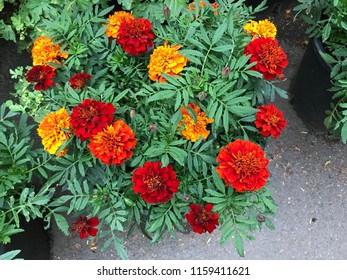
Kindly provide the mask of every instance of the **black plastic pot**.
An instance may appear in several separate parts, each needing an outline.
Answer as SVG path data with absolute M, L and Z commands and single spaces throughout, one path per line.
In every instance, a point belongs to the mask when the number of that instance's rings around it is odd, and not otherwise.
M 297 114 L 308 127 L 314 130 L 323 132 L 327 130 L 324 125 L 324 120 L 326 117 L 326 110 L 328 110 L 332 101 L 332 93 L 328 91 L 332 86 L 330 75 L 332 68 L 333 67 L 329 64 L 321 57 L 320 52 L 325 52 L 324 48 L 320 40 L 315 38 L 310 40 L 301 61 L 296 75 L 291 83 L 290 91 L 293 96 L 294 109 L 296 110 Z
M 20 250 L 22 251 L 15 257 L 27 260 L 50 260 L 50 235 L 48 231 L 44 229 L 44 223 L 42 219 L 37 219 L 27 222 L 23 219 L 21 219 L 21 227 L 26 231 L 11 236 L 11 242 L 8 244 L 0 244 L 0 254 L 2 254 L 14 250 Z

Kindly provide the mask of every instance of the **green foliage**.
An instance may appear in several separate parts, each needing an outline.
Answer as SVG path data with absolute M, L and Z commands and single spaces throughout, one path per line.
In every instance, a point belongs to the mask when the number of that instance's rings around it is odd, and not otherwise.
M 325 61 L 333 66 L 330 76 L 333 86 L 329 89 L 333 95 L 333 102 L 330 109 L 326 111 L 327 115 L 324 121 L 325 126 L 335 135 L 340 137 L 343 143 L 347 143 L 347 109 L 345 105 L 347 97 L 347 43 L 346 39 L 347 33 L 347 2 L 343 0 L 326 1 L 320 0 L 299 0 L 300 4 L 294 9 L 302 14 L 303 18 L 308 24 L 307 32 L 311 37 L 315 37 L 321 39 L 328 53 L 320 53 Z
M 4 103 L 0 108 L 0 204 L 0 242 L 5 244 L 11 241 L 10 236 L 23 231 L 20 227 L 20 217 L 24 217 L 26 221 L 39 217 L 43 218 L 44 207 L 50 200 L 54 193 L 54 189 L 44 188 L 38 189 L 31 185 L 34 177 L 37 182 L 41 178 L 39 174 L 34 173 L 36 169 L 41 169 L 44 163 L 37 160 L 38 156 L 37 150 L 33 149 L 32 131 L 34 126 L 28 124 L 28 116 L 25 114 L 18 115 L 18 113 L 8 110 Z
M 15 96 L 19 102 L 7 101 L 13 112 L 21 112 L 21 116 L 29 114 L 38 124 L 47 113 L 65 107 L 68 112 L 87 98 L 112 103 L 116 109 L 115 118 L 123 120 L 132 128 L 137 140 L 132 157 L 122 165 L 106 165 L 91 155 L 87 141 L 81 141 L 73 135 L 60 149 L 68 148 L 68 153 L 62 157 L 50 156 L 40 148 L 40 155 L 32 158 L 25 156 L 26 161 L 20 162 L 24 154 L 33 154 L 31 146 L 27 147 L 23 137 L 0 137 L 6 148 L 10 144 L 18 147 L 12 162 L 24 164 L 23 178 L 16 175 L 14 179 L 29 182 L 33 173 L 45 180 L 38 192 L 25 184 L 16 200 L 5 193 L 7 207 L 3 213 L 17 229 L 17 215 L 23 213 L 25 217 L 43 216 L 48 228 L 53 219 L 65 235 L 69 233 L 68 215 L 98 216 L 100 221 L 98 237 L 104 239 L 103 250 L 113 245 L 121 258 L 128 258 L 119 233 L 128 229 L 128 235 L 137 227 L 153 242 L 160 239 L 166 230 L 174 237 L 178 229 L 183 231 L 190 203 L 204 204 L 208 202 L 214 205 L 213 211 L 219 212 L 223 244 L 232 240 L 239 254 L 243 255 L 243 238 L 252 239 L 251 231 L 261 230 L 262 224 L 257 219 L 257 215 L 263 215 L 267 226 L 272 227 L 270 216 L 275 213 L 275 205 L 267 188 L 257 192 L 236 193 L 232 187 L 227 187 L 216 172 L 216 158 L 221 148 L 236 139 L 248 139 L 263 146 L 264 141 L 254 124 L 256 108 L 267 99 L 274 100 L 276 92 L 281 98 L 286 96 L 285 92 L 269 81 L 264 81 L 261 74 L 249 69 L 253 66 L 242 52 L 252 38 L 243 32 L 243 26 L 252 17 L 253 13 L 262 9 L 264 3 L 254 10 L 245 6 L 242 1 L 220 1 L 217 16 L 210 6 L 192 11 L 187 8 L 187 1 L 117 1 L 126 9 L 131 9 L 136 17 L 149 18 L 156 37 L 153 48 L 163 44 L 167 40 L 170 45 L 181 45 L 180 53 L 188 58 L 188 63 L 180 75 L 172 76 L 164 74 L 165 83 L 153 82 L 148 77 L 148 67 L 151 51 L 142 56 L 130 56 L 116 42 L 105 35 L 107 17 L 115 11 L 114 7 L 99 5 L 80 5 L 77 3 L 62 7 L 59 3 L 51 7 L 39 21 L 35 23 L 36 36 L 47 35 L 69 55 L 62 64 L 55 64 L 57 74 L 52 87 L 44 91 L 37 91 L 26 80 L 25 73 L 29 68 L 19 67 L 11 72 L 13 78 L 17 80 Z M 179 191 L 165 204 L 147 204 L 133 189 L 132 172 L 149 161 L 161 162 L 163 167 L 171 164 L 180 182 Z M 182 106 L 186 109 L 195 123 L 198 119 L 197 113 L 188 106 L 192 102 L 199 106 L 206 116 L 215 121 L 207 128 L 211 131 L 207 138 L 192 142 L 182 137 Z M 93 76 L 87 87 L 73 90 L 69 82 L 70 76 L 83 71 Z M 164 6 L 170 8 L 170 15 L 164 15 Z M 130 115 L 132 109 L 136 114 Z
M 68 10 L 71 10 L 76 7 L 83 9 L 93 4 L 101 4 L 102 6 L 106 6 L 108 0 L 76 0 L 70 1 L 67 5 L 65 0 L 44 0 L 40 1 L 34 0 L 25 0 L 19 1 L 9 0 L 5 0 L 12 14 L 3 20 L 0 20 L 0 38 L 16 42 L 23 42 L 34 39 L 42 31 L 38 26 L 42 19 L 54 13 L 54 16 L 58 17 L 60 16 L 57 12 L 57 7 L 64 7 Z M 0 12 L 4 6 L 4 0 L 0 0 Z M 23 48 L 29 44 L 24 42 Z
M 15 258 L 20 252 L 20 250 L 14 250 L 7 252 L 1 255 L 0 256 L 0 260 L 11 260 L 15 259 Z
M 331 52 L 336 49 L 342 47 L 346 47 L 347 23 L 346 24 L 347 10 L 347 5 L 346 1 L 342 0 L 327 1 L 323 0 L 298 0 L 299 4 L 293 9 L 299 13 L 308 24 L 307 32 L 310 36 L 322 39 L 322 41 Z

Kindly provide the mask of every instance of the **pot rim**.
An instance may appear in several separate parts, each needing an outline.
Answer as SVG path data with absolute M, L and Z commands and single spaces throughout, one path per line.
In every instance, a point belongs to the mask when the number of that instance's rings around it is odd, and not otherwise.
M 311 38 L 311 40 L 313 44 L 314 50 L 318 57 L 321 62 L 325 68 L 327 70 L 330 72 L 332 71 L 333 65 L 333 64 L 326 62 L 322 56 L 321 57 L 320 52 L 324 53 L 328 53 L 327 52 L 324 47 L 323 42 L 322 43 L 321 39 L 315 38 Z

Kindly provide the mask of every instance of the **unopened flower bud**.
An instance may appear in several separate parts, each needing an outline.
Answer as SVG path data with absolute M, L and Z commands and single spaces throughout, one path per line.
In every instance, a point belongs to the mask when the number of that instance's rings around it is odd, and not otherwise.
M 265 222 L 265 216 L 264 216 L 260 214 L 259 213 L 256 217 L 256 220 L 259 222 Z
M 207 95 L 205 91 L 201 91 L 200 93 L 199 91 L 198 97 L 200 101 L 204 101 Z
M 157 130 L 157 126 L 155 124 L 151 124 L 149 127 L 149 128 L 152 132 L 156 132 Z
M 165 18 L 169 18 L 170 16 L 171 11 L 170 11 L 169 7 L 165 6 L 163 9 L 163 11 Z
M 133 118 L 134 118 L 134 117 L 136 113 L 137 112 L 133 109 L 131 109 L 130 112 L 130 117 Z
M 228 67 L 223 67 L 222 70 L 222 77 L 224 78 L 228 76 L 229 76 L 230 72 L 230 68 Z

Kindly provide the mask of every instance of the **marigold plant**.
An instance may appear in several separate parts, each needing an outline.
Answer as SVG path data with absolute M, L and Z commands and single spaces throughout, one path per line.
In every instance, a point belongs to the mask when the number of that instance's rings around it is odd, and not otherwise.
M 264 104 L 287 94 L 274 84 L 282 79 L 288 62 L 284 51 L 275 38 L 254 38 L 243 29 L 260 9 L 250 9 L 240 1 L 201 2 L 205 7 L 190 6 L 184 1 L 145 1 L 122 1 L 123 9 L 115 9 L 108 0 L 101 5 L 89 3 L 82 8 L 74 2 L 68 7 L 55 7 L 58 17 L 49 14 L 40 26 L 37 40 L 32 48 L 34 64 L 53 65 L 55 76 L 39 75 L 26 79 L 26 73 L 32 67 L 14 69 L 18 81 L 15 94 L 18 103 L 8 102 L 11 109 L 27 114 L 37 123 L 38 133 L 42 138 L 42 145 L 27 170 L 32 170 L 44 183 L 44 196 L 38 209 L 23 211 L 29 219 L 31 211 L 41 212 L 50 227 L 52 219 L 65 234 L 77 233 L 82 238 L 97 238 L 100 245 L 98 250 L 105 250 L 112 244 L 121 258 L 127 258 L 123 233 L 137 231 L 155 242 L 164 237 L 166 231 L 172 236 L 187 229 L 198 234 L 207 234 L 221 230 L 221 243 L 232 242 L 240 256 L 244 255 L 244 239 L 251 239 L 264 225 L 273 229 L 272 218 L 276 211 L 271 189 L 267 184 L 270 180 L 269 160 L 265 153 L 268 133 L 275 138 L 284 126 L 281 115 Z M 269 37 L 275 31 L 262 27 L 257 32 Z M 16 228 L 12 221 L 12 210 L 6 210 L 6 221 Z M 264 217 L 263 221 L 256 220 L 258 215 Z

